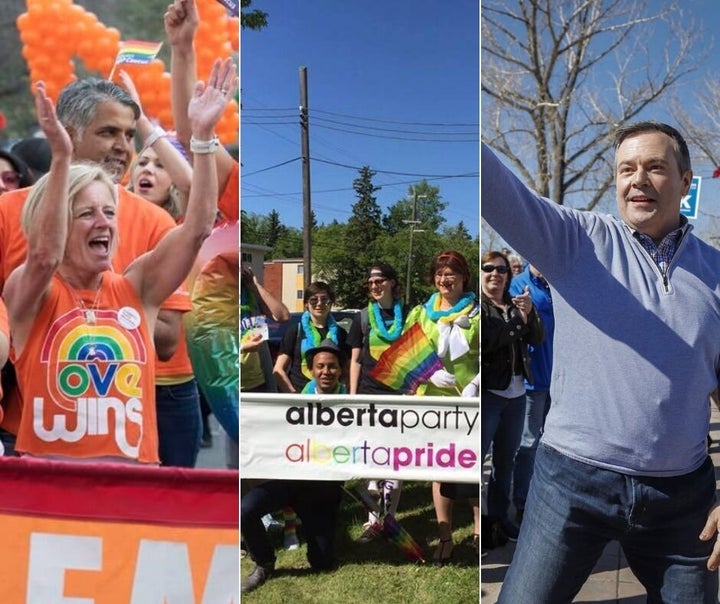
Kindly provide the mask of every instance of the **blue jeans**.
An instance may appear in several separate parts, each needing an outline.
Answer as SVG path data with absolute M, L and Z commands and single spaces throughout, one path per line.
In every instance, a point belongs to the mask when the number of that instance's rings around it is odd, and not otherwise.
M 189 381 L 173 385 L 156 385 L 156 401 L 159 447 L 159 457 L 163 466 L 194 467 L 196 463 L 200 447 L 202 432 L 202 421 L 198 388 L 194 378 Z
M 698 538 L 715 500 L 715 480 L 713 463 L 709 457 L 697 471 L 678 477 L 653 477 L 631 476 L 603 469 L 574 460 L 541 443 L 537 451 L 535 468 L 516 550 L 502 587 L 497 604 L 528 602 L 535 604 L 559 604 L 571 602 L 589 576 L 607 544 L 613 540 L 619 541 L 631 570 L 647 591 L 647 602 L 657 604 L 717 604 L 719 574 L 706 570 L 706 564 L 715 540 L 704 542 Z
M 546 391 L 535 391 L 527 390 L 526 395 L 526 406 L 525 421 L 520 446 L 516 456 L 513 483 L 513 502 L 516 508 L 520 510 L 524 509 L 530 483 L 533 473 L 536 452 L 540 439 L 546 416 L 550 403 L 550 394 Z
M 506 520 L 509 506 L 515 458 L 521 439 L 523 429 L 525 412 L 525 395 L 511 399 L 504 398 L 486 390 L 481 390 L 481 459 L 484 459 L 492 444 L 492 467 L 487 492 L 487 513 L 491 520 Z

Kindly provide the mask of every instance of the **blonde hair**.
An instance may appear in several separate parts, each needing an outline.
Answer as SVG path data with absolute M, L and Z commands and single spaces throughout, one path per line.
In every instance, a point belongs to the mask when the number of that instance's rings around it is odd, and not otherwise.
M 117 206 L 118 200 L 116 188 L 113 180 L 107 171 L 98 164 L 78 162 L 70 165 L 68 178 L 69 182 L 69 188 L 68 195 L 69 199 L 68 216 L 68 222 L 71 221 L 75 198 L 79 192 L 94 181 L 98 181 L 106 185 L 111 196 L 114 205 Z M 23 208 L 21 216 L 21 224 L 24 236 L 28 237 L 31 226 L 38 211 L 50 174 L 48 173 L 39 179 L 32 187 Z
M 162 203 L 157 205 L 169 213 L 176 222 L 183 217 L 181 199 L 181 193 L 178 187 L 173 183 L 171 183 L 168 189 L 168 193 L 166 198 Z M 132 181 L 133 179 L 133 173 L 139 162 L 142 155 L 142 151 L 136 155 L 132 163 L 129 171 L 130 179 L 125 188 L 129 191 L 135 193 Z

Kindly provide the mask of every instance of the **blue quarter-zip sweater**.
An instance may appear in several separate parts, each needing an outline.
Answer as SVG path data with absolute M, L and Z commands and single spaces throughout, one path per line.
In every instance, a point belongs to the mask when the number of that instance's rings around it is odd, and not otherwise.
M 541 197 L 530 190 L 482 144 L 481 208 L 484 219 L 519 253 L 537 267 L 551 285 L 555 319 L 553 368 L 550 392 L 552 400 L 542 442 L 564 454 L 590 464 L 632 475 L 677 476 L 696 470 L 706 458 L 706 440 L 710 418 L 709 395 L 717 387 L 720 368 L 720 252 L 694 236 L 687 224 L 664 280 L 660 270 L 626 224 L 613 217 L 566 208 Z

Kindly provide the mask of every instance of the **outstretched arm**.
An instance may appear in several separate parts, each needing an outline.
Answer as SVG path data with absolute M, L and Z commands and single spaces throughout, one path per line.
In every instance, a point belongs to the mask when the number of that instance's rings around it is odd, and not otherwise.
M 171 51 L 171 103 L 174 122 L 178 138 L 189 152 L 191 129 L 187 113 L 187 108 L 193 93 L 194 84 L 196 80 L 196 60 L 194 40 L 199 21 L 195 0 L 175 0 L 169 5 L 164 17 L 164 23 L 166 34 Z M 219 187 L 219 191 L 223 190 L 235 163 L 234 159 L 224 147 L 220 147 L 215 155 Z
M 123 85 L 141 110 L 141 114 L 137 121 L 137 131 L 144 147 L 152 147 L 169 176 L 172 182 L 180 191 L 183 203 L 182 214 L 185 210 L 185 204 L 189 192 L 192 175 L 192 169 L 190 165 L 180 152 L 168 139 L 161 127 L 155 125 L 143 111 L 139 95 L 132 79 L 126 71 L 121 69 L 119 75 Z
M 214 127 L 222 114 L 237 85 L 237 77 L 232 60 L 228 59 L 222 62 L 217 59 L 206 86 L 202 81 L 197 82 L 188 110 L 192 131 L 191 147 L 194 158 L 193 178 L 184 222 L 167 234 L 153 251 L 136 260 L 126 271 L 127 278 L 133 282 L 148 312 L 154 311 L 182 282 L 190 271 L 201 245 L 212 229 L 217 205 L 218 187 L 214 156 L 214 152 L 218 145 L 214 132 Z
M 27 234 L 28 248 L 26 261 L 10 275 L 3 293 L 7 306 L 10 323 L 13 327 L 13 340 L 15 348 L 19 354 L 23 347 L 30 327 L 41 305 L 52 278 L 64 255 L 68 230 L 69 199 L 68 186 L 72 149 L 71 139 L 57 117 L 53 103 L 46 94 L 44 83 L 39 81 L 36 85 L 35 106 L 38 121 L 51 147 L 52 158 L 49 173 L 34 189 L 35 195 L 42 191 L 40 200 L 30 222 Z

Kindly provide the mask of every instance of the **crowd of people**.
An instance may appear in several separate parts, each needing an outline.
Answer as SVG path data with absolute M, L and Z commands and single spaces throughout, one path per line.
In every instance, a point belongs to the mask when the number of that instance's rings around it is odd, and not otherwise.
M 203 433 L 202 400 L 188 352 L 182 317 L 192 309 L 186 282 L 202 245 L 218 220 L 238 220 L 238 162 L 215 137 L 215 128 L 238 86 L 237 68 L 231 58 L 219 57 L 203 81 L 197 79 L 193 47 L 198 18 L 194 0 L 173 0 L 162 17 L 172 56 L 172 110 L 176 133 L 167 133 L 144 111 L 130 76 L 121 71 L 119 82 L 93 77 L 80 78 L 64 87 L 56 100 L 47 97 L 43 81 L 33 83 L 39 135 L 22 140 L 0 155 L 0 360 L 3 364 L 1 437 L 5 455 L 30 455 L 67 460 L 104 461 L 195 467 Z
M 262 341 L 248 341 L 248 355 L 241 366 L 241 389 L 253 387 L 253 391 L 307 394 L 363 394 L 383 396 L 408 395 L 373 377 L 372 371 L 382 354 L 413 326 L 420 325 L 443 365 L 425 379 L 415 394 L 422 396 L 478 396 L 480 325 L 479 307 L 469 265 L 462 254 L 448 249 L 435 255 L 427 273 L 435 291 L 426 302 L 411 308 L 403 307 L 399 280 L 395 269 L 383 261 L 368 266 L 365 286 L 368 292 L 368 304 L 354 318 L 347 332 L 336 323 L 331 312 L 336 299 L 333 289 L 327 282 L 315 281 L 306 286 L 303 297 L 304 309 L 297 327 L 286 331 L 271 373 L 269 356 L 262 354 Z M 241 500 L 241 527 L 244 549 L 256 565 L 240 584 L 243 594 L 256 589 L 265 583 L 275 572 L 276 553 L 268 534 L 268 514 L 281 513 L 285 522 L 296 517 L 303 529 L 309 563 L 314 570 L 331 570 L 337 563 L 335 544 L 342 483 L 335 480 L 279 480 L 269 478 L 265 480 L 247 480 Z M 432 483 L 432 498 L 438 527 L 437 544 L 432 560 L 443 565 L 451 561 L 453 552 L 452 523 L 454 500 L 468 500 L 473 509 L 474 524 L 472 545 L 479 556 L 479 482 L 472 484 Z M 382 534 L 382 516 L 397 512 L 402 483 L 395 478 L 379 476 L 368 484 L 368 491 L 378 505 L 369 515 L 358 541 L 365 544 Z M 244 301 L 243 312 L 258 312 L 258 302 L 265 299 L 266 309 L 277 321 L 287 317 L 285 308 L 280 312 L 274 311 L 266 293 L 250 291 L 251 274 L 247 271 L 241 293 Z M 245 382 L 246 375 L 270 375 L 274 378 Z

